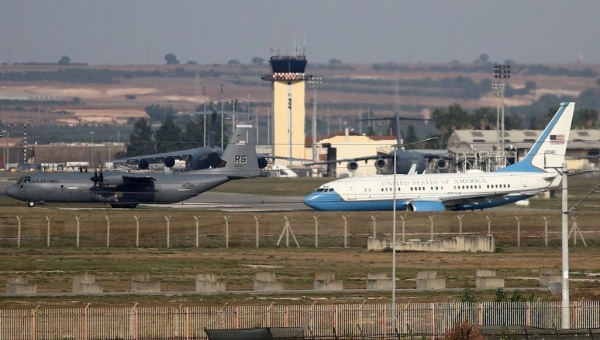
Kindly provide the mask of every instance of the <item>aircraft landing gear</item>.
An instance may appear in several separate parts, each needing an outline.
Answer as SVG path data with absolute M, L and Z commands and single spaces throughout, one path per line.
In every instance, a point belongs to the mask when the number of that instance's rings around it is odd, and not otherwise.
M 36 205 L 35 202 L 29 201 L 28 200 L 27 205 L 28 207 L 32 208 Z

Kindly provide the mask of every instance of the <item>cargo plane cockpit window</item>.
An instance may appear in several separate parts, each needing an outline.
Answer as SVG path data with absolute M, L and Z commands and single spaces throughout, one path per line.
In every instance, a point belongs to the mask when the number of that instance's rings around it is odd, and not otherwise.
M 29 183 L 30 181 L 30 176 L 22 176 L 22 178 L 21 176 L 17 182 L 17 184 L 25 183 Z

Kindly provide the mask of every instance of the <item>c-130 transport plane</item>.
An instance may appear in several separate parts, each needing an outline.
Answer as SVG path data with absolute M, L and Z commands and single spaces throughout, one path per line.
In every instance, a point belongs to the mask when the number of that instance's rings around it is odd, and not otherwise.
M 356 211 L 393 210 L 395 200 L 397 210 L 421 211 L 426 212 L 451 210 L 455 211 L 491 208 L 525 199 L 557 187 L 562 180 L 557 168 L 561 168 L 564 161 L 573 115 L 575 103 L 561 103 L 559 109 L 525 157 L 517 163 L 488 173 L 470 170 L 466 173 L 440 174 L 402 175 L 398 176 L 390 175 L 369 176 L 342 179 L 327 183 L 319 187 L 317 191 L 305 197 L 304 202 L 307 206 L 324 211 Z
M 18 200 L 27 202 L 28 206 L 32 207 L 41 202 L 102 202 L 107 203 L 116 208 L 135 208 L 139 203 L 153 204 L 174 203 L 186 200 L 231 180 L 255 177 L 260 176 L 260 172 L 251 125 L 245 124 L 238 124 L 222 157 L 220 167 L 208 169 L 178 173 L 160 173 L 96 172 L 92 174 L 83 172 L 69 173 L 34 173 L 23 176 L 13 185 L 6 189 L 7 195 Z

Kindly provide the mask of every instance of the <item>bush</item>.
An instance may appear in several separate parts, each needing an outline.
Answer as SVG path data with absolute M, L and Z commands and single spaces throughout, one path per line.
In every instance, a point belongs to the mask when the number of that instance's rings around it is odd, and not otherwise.
M 457 322 L 452 329 L 445 333 L 442 339 L 445 340 L 484 340 L 487 338 L 479 332 L 480 331 L 468 322 Z

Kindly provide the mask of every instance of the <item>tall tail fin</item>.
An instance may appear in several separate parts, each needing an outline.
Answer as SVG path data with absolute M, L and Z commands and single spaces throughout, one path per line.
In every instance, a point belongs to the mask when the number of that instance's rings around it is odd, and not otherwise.
M 243 123 L 237 125 L 223 154 L 222 159 L 224 164 L 221 168 L 211 169 L 213 172 L 228 175 L 231 179 L 257 177 L 261 174 L 258 164 L 258 159 L 256 151 L 256 143 L 252 125 Z
M 560 107 L 552 119 L 537 140 L 524 159 L 513 165 L 498 170 L 496 171 L 503 172 L 554 172 L 554 168 L 560 167 L 564 161 L 574 110 L 575 102 L 562 103 Z

